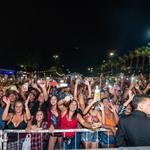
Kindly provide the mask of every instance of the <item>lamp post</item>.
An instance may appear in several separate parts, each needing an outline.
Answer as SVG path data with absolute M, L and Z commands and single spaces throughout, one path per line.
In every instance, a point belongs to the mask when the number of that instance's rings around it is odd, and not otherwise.
M 93 67 L 88 67 L 88 70 L 90 74 L 92 74 L 94 70 L 93 71 Z
M 110 52 L 109 55 L 111 57 L 115 56 L 114 55 L 114 52 Z
M 52 56 L 54 60 L 54 65 L 58 66 L 59 62 L 59 56 L 60 55 L 56 54 Z
M 114 52 L 110 52 L 109 55 L 110 59 L 113 60 L 114 54 L 115 56 Z M 110 65 L 111 65 L 111 74 L 113 74 L 113 72 L 112 61 Z
M 53 57 L 56 61 L 59 57 L 59 55 L 55 54 L 57 55 L 53 55 Z

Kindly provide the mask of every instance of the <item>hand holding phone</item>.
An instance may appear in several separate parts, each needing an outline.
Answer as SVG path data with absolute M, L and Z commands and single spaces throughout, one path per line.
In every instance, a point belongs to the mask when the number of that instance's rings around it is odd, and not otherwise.
M 24 83 L 22 87 L 22 89 L 25 93 L 26 91 L 27 93 L 28 89 L 29 84 L 28 83 Z

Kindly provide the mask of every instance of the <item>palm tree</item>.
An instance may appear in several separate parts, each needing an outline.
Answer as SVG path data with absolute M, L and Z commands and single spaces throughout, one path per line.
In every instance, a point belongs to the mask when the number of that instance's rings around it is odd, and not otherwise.
M 130 68 L 132 71 L 133 60 L 134 56 L 133 51 L 130 51 L 129 55 L 130 61 Z
M 113 73 L 114 63 L 115 62 L 111 59 L 110 58 L 107 62 L 107 65 L 109 69 L 111 72 L 112 73 Z
M 145 61 L 146 51 L 146 47 L 141 47 L 143 48 L 139 49 L 140 53 L 142 57 L 142 69 L 144 72 Z
M 125 68 L 127 67 L 128 57 L 127 55 L 123 55 L 122 59 L 123 57 L 123 64 L 122 68 Z M 123 69 L 123 70 L 124 70 L 125 69 Z
M 116 74 L 119 70 L 120 69 L 118 69 L 120 64 L 118 60 L 116 60 L 114 61 L 115 69 Z
M 118 60 L 120 65 L 121 66 L 124 62 L 123 58 L 120 56 L 118 56 Z
M 145 53 L 148 58 L 149 70 L 150 68 L 150 47 L 147 47 L 145 51 Z
M 61 74 L 63 75 L 64 73 L 62 69 L 63 68 L 61 68 L 57 66 L 52 66 L 48 69 L 47 73 L 48 72 L 52 75 L 57 76 L 58 74 L 62 75 Z
M 136 71 L 138 69 L 139 61 L 140 52 L 139 49 L 135 49 L 134 52 L 134 54 L 136 58 Z
M 107 63 L 103 63 L 100 67 L 100 71 L 103 72 L 107 71 Z

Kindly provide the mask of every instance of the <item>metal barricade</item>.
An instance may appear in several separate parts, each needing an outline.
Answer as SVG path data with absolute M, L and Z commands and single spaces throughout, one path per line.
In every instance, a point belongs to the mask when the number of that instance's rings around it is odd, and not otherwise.
M 101 128 L 98 130 L 94 131 L 87 129 L 73 129 L 61 130 L 63 129 L 57 130 L 55 130 L 51 133 L 64 133 L 64 135 L 69 132 L 73 132 L 77 133 L 75 135 L 75 148 L 73 149 L 77 149 L 77 144 L 80 144 L 76 142 L 78 142 L 78 134 L 81 133 L 86 133 L 86 134 L 90 132 L 96 132 L 97 136 L 96 143 L 97 141 L 97 146 L 98 148 L 99 140 L 99 133 L 100 131 L 103 132 L 108 132 L 108 143 L 107 147 L 109 147 L 109 137 L 110 133 L 109 135 L 110 130 L 102 128 Z M 16 133 L 17 133 L 18 137 L 17 144 L 17 150 L 21 150 L 20 146 L 19 135 L 19 134 L 26 133 L 27 133 L 26 130 L 0 130 L 0 150 L 11 150 L 9 149 L 8 148 L 8 138 L 7 134 Z M 37 130 L 35 131 L 29 131 L 31 132 L 27 134 L 31 134 L 38 133 L 42 136 L 42 134 L 46 133 L 50 133 L 49 130 Z M 41 143 L 41 150 L 43 150 L 43 143 Z

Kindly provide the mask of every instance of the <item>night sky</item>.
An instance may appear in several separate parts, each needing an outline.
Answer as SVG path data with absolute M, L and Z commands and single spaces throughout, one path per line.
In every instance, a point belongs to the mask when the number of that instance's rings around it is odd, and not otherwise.
M 17 3 L 12 2 L 10 3 L 4 2 L 1 10 L 1 35 L 2 39 L 0 43 L 5 44 L 5 48 L 0 49 L 1 56 L 0 63 L 0 68 L 12 68 L 19 62 L 23 61 L 29 57 L 30 60 L 34 57 L 38 57 L 38 61 L 41 67 L 49 67 L 52 63 L 52 55 L 56 54 L 60 55 L 59 62 L 72 71 L 76 71 L 82 73 L 86 71 L 88 66 L 92 67 L 101 63 L 102 59 L 113 49 L 116 49 L 118 54 L 124 54 L 135 48 L 147 45 L 150 39 L 150 2 L 143 0 L 115 0 L 103 1 L 99 0 L 85 1 L 74 1 L 72 0 L 68 2 L 64 1 L 49 1 L 48 2 L 40 1 L 41 2 L 34 1 L 30 1 L 30 3 L 17 1 Z

